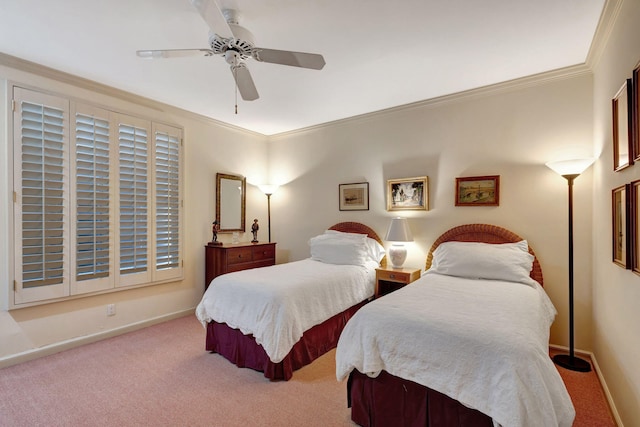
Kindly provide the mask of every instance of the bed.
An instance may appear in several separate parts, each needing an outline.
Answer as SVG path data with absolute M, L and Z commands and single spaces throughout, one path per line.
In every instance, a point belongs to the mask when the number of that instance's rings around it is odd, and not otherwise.
M 312 257 L 299 261 L 226 274 L 214 278 L 196 309 L 196 315 L 206 328 L 206 350 L 219 354 L 238 366 L 261 371 L 269 380 L 289 380 L 295 371 L 336 347 L 341 332 L 348 320 L 373 297 L 375 285 L 375 268 L 386 263 L 382 243 L 378 235 L 366 225 L 355 222 L 342 222 L 331 227 L 321 235 L 311 238 L 309 242 Z
M 424 275 L 412 284 L 372 302 L 355 314 L 343 331 L 336 350 L 336 374 L 339 381 L 347 379 L 347 398 L 352 420 L 362 426 L 415 425 L 430 426 L 571 426 L 575 415 L 573 405 L 561 379 L 548 354 L 549 328 L 557 312 L 542 288 L 543 280 L 540 265 L 533 252 L 522 238 L 504 228 L 483 224 L 469 224 L 453 228 L 438 238 L 429 251 Z

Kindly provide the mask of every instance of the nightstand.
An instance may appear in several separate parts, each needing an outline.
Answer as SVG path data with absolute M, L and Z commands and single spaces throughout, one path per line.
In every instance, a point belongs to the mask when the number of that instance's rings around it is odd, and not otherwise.
M 378 298 L 386 294 L 399 289 L 418 279 L 421 274 L 421 269 L 417 268 L 399 267 L 401 268 L 387 267 L 376 268 L 375 298 Z

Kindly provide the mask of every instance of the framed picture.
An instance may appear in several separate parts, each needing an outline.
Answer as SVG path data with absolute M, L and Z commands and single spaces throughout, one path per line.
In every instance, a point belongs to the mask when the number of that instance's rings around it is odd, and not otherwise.
M 629 183 L 630 199 L 630 207 L 629 212 L 631 220 L 630 229 L 630 244 L 631 268 L 635 273 L 640 274 L 640 179 Z
M 429 210 L 428 199 L 428 176 L 419 177 L 399 179 L 392 179 L 387 181 L 387 211 L 414 210 Z
M 632 120 L 630 100 L 632 99 L 632 79 L 627 79 L 613 99 L 612 102 L 612 118 L 614 161 L 614 171 L 619 171 L 633 164 L 632 151 Z
M 629 219 L 629 183 L 612 190 L 612 259 L 614 263 L 624 268 L 630 268 L 631 264 L 629 255 L 630 247 Z
M 500 178 L 498 174 L 491 176 L 463 177 L 456 178 L 455 206 L 499 206 L 499 184 Z
M 369 210 L 369 186 L 367 182 L 359 183 L 339 184 L 339 211 L 360 210 Z
M 631 100 L 632 108 L 631 107 L 632 115 L 632 134 L 634 161 L 640 161 L 640 88 L 640 62 L 637 67 L 634 69 L 632 79 L 632 96 Z

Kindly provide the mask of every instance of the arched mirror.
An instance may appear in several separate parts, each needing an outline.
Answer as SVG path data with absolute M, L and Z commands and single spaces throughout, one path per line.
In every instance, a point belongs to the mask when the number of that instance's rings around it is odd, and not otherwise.
M 245 232 L 245 202 L 246 178 L 240 176 L 220 173 L 216 173 L 216 218 L 218 222 L 220 232 L 232 232 L 236 231 Z

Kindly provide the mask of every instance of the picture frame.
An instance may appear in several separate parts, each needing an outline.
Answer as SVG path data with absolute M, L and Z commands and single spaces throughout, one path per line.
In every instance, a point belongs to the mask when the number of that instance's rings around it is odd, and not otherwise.
M 623 268 L 627 269 L 631 267 L 631 259 L 630 255 L 631 243 L 631 234 L 629 228 L 629 211 L 630 205 L 629 201 L 630 185 L 626 184 L 612 190 L 612 261 L 617 265 Z
M 632 79 L 626 79 L 624 83 L 612 100 L 612 122 L 614 171 L 619 171 L 633 164 L 633 147 L 632 139 L 633 135 L 632 126 L 632 110 L 630 102 L 632 98 Z
M 428 180 L 427 176 L 398 179 L 391 179 L 387 180 L 387 211 L 423 210 L 428 211 L 429 207 Z
M 630 229 L 630 244 L 631 268 L 634 273 L 640 274 L 640 179 L 629 183 L 630 199 L 630 216 L 631 220 Z
M 633 152 L 634 161 L 640 161 L 640 63 L 638 63 L 632 74 L 632 93 L 631 102 L 632 106 L 631 110 L 632 114 L 632 121 L 631 126 L 632 130 Z
M 456 178 L 455 201 L 455 206 L 499 206 L 500 175 L 490 175 L 488 176 L 460 177 Z
M 369 186 L 368 182 L 357 183 L 339 184 L 339 211 L 358 211 L 369 210 Z

